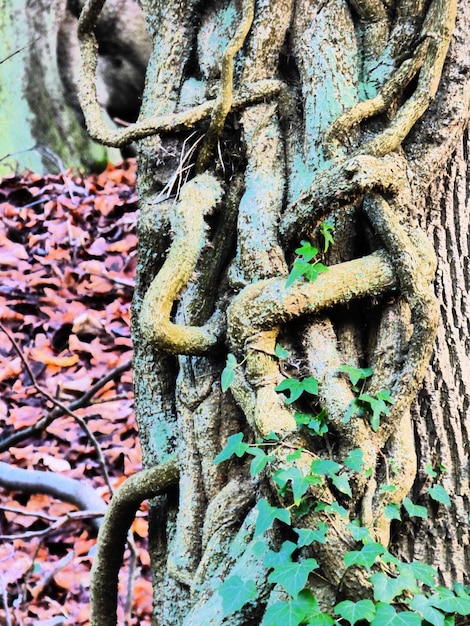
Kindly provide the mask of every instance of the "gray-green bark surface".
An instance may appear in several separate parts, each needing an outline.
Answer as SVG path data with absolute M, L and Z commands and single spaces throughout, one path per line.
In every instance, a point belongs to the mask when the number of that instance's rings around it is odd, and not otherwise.
M 135 132 L 140 166 L 140 254 L 133 314 L 136 406 L 146 468 L 161 464 L 176 452 L 179 469 L 178 489 L 170 489 L 153 504 L 149 537 L 154 577 L 154 623 L 172 626 L 261 624 L 265 608 L 282 596 L 262 565 L 254 533 L 257 499 L 289 505 L 289 496 L 276 494 L 272 474 L 286 463 L 286 449 L 302 449 L 296 467 L 302 470 L 315 459 L 342 461 L 359 446 L 370 473 L 354 481 L 352 497 L 341 500 L 349 520 L 360 519 L 376 539 L 409 559 L 420 558 L 438 568 L 443 581 L 466 580 L 470 557 L 466 550 L 468 531 L 468 423 L 468 218 L 467 155 L 469 14 L 467 3 L 435 0 L 427 6 L 403 0 L 392 7 L 376 2 L 260 0 L 254 3 L 254 18 L 241 51 L 226 65 L 231 39 L 250 14 L 251 1 L 200 3 L 144 1 L 154 43 L 139 122 L 121 133 L 110 133 L 101 125 L 89 83 L 81 87 L 93 135 L 115 145 Z M 339 594 L 356 599 L 369 592 L 365 578 L 344 566 L 343 556 L 351 547 L 345 520 L 338 514 L 312 510 L 296 522 L 309 529 L 326 520 L 331 526 L 326 543 L 309 547 L 304 555 L 317 558 L 321 576 L 311 575 L 307 586 L 330 612 Z M 274 388 L 288 376 L 313 376 L 318 382 L 318 400 L 326 412 L 330 430 L 325 439 L 310 438 L 296 429 L 293 409 Z M 415 501 L 426 503 L 424 467 L 429 463 L 447 466 L 443 482 L 454 499 L 450 509 L 433 506 L 428 522 L 392 524 L 384 511 L 390 503 L 399 505 L 410 492 Z M 343 419 L 353 396 L 348 379 L 339 372 L 341 364 L 374 368 L 367 393 L 390 390 L 394 404 L 374 429 L 364 418 Z M 270 448 L 274 463 L 253 481 L 245 459 L 212 464 L 230 434 L 242 432 L 249 441 L 274 431 L 282 441 Z M 335 228 L 335 243 L 322 259 L 331 269 L 309 285 L 303 278 L 286 287 L 286 278 L 302 238 L 322 246 L 319 226 L 324 219 Z M 231 575 L 254 581 L 257 596 L 236 613 L 226 616 L 217 587 Z M 230 391 L 222 391 L 220 378 L 228 353 L 238 362 Z M 89 21 L 83 20 L 83 48 L 92 80 L 93 42 Z M 331 485 L 311 486 L 310 498 L 330 504 L 338 497 Z M 191 232 L 191 215 L 198 207 L 207 213 L 205 232 Z M 215 319 L 218 331 L 201 344 L 191 329 L 206 331 Z M 279 547 L 284 532 L 280 526 L 268 533 L 268 544 Z M 291 352 L 290 360 L 282 364 L 274 351 L 278 341 Z M 226 119 L 223 98 L 234 99 Z M 299 406 L 315 413 L 317 400 Z M 217 130 L 217 141 L 204 135 L 208 128 Z M 232 90 L 226 89 L 232 68 L 234 73 Z M 216 177 L 223 195 L 213 192 Z M 450 541 L 439 540 L 447 527 Z

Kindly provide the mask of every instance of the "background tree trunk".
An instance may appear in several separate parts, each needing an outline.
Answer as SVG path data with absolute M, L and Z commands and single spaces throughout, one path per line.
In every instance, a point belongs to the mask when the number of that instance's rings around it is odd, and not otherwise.
M 0 146 L 0 175 L 4 176 L 27 169 L 43 174 L 61 171 L 70 167 L 90 169 L 102 169 L 109 160 L 120 160 L 120 154 L 118 150 L 106 148 L 91 140 L 79 118 L 69 103 L 74 100 L 79 59 L 77 37 L 65 42 L 60 40 L 60 27 L 66 15 L 66 0 L 40 1 L 32 3 L 21 0 L 0 0 L 0 99 L 1 121 Z M 62 82 L 61 74 L 69 80 Z

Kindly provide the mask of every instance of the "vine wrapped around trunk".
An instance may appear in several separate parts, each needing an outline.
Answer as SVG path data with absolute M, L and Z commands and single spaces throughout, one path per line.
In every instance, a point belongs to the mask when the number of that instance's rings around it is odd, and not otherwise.
M 173 482 L 155 483 L 152 519 L 150 535 L 155 594 L 155 623 L 167 626 L 260 624 L 275 604 L 286 596 L 259 554 L 260 507 L 280 507 L 299 528 L 313 530 L 329 525 L 325 539 L 301 548 L 302 557 L 316 561 L 305 583 L 325 611 L 332 611 L 338 593 L 347 598 L 370 597 L 370 581 L 361 569 L 346 564 L 355 544 L 350 523 L 358 519 L 375 545 L 389 545 L 392 507 L 397 511 L 415 483 L 417 460 L 410 409 L 423 383 L 437 334 L 439 306 L 432 285 L 436 269 L 436 252 L 421 228 L 422 197 L 429 180 L 424 170 L 435 171 L 456 143 L 431 140 L 424 129 L 438 124 L 434 104 L 455 25 L 457 1 L 435 0 L 426 5 L 398 1 L 392 10 L 386 3 L 333 0 L 318 6 L 308 0 L 270 0 L 199 3 L 149 0 L 142 1 L 154 42 L 140 119 L 123 131 L 109 131 L 100 119 L 93 87 L 94 55 L 93 24 L 103 2 L 91 0 L 79 20 L 83 54 L 82 105 L 92 135 L 111 146 L 135 139 L 140 163 L 140 257 L 133 313 L 137 413 L 147 469 L 177 457 L 178 473 Z M 366 472 L 357 475 L 345 470 L 349 486 L 329 475 L 319 483 L 314 480 L 302 496 L 317 505 L 304 509 L 294 491 L 278 485 L 283 471 L 306 475 L 310 466 L 329 461 L 344 468 L 359 449 Z M 245 458 L 214 464 L 214 459 L 237 432 L 252 444 L 242 445 L 269 447 L 269 459 L 253 480 Z M 228 613 L 219 587 L 240 578 L 250 590 L 241 606 Z M 265 529 L 265 551 L 279 546 L 291 530 L 281 525 Z M 320 411 L 323 422 L 316 421 L 317 437 L 299 427 L 299 416 Z M 289 270 L 312 273 L 319 256 L 326 266 L 311 282 L 302 277 L 292 280 Z M 287 398 L 280 392 L 303 384 L 312 398 Z M 360 403 L 382 402 L 379 417 Z M 462 52 L 462 39 L 454 38 L 454 58 Z M 222 370 L 231 380 L 221 385 Z M 357 380 L 344 372 L 362 372 Z

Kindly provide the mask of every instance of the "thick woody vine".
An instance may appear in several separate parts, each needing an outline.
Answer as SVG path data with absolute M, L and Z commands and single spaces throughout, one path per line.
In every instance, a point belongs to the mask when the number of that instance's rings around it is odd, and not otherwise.
M 306 474 L 313 463 L 329 460 L 342 463 L 362 450 L 361 464 L 368 470 L 351 477 L 352 491 L 343 511 L 334 510 L 338 483 L 326 481 L 308 486 L 310 497 L 326 506 L 311 509 L 299 518 L 300 527 L 315 529 L 326 523 L 335 529 L 335 540 L 320 542 L 313 551 L 325 580 L 341 589 L 361 593 L 370 585 L 358 571 L 344 566 L 344 556 L 351 550 L 350 521 L 358 518 L 373 540 L 387 547 L 390 529 L 390 503 L 397 507 L 404 501 L 415 479 L 416 462 L 409 408 L 418 391 L 431 356 L 438 320 L 437 306 L 431 285 L 436 263 L 433 249 L 415 222 L 413 193 L 408 178 L 408 163 L 401 145 L 435 96 L 455 21 L 455 0 L 432 0 L 413 48 L 390 72 L 377 91 L 338 115 L 323 132 L 325 162 L 296 197 L 289 198 L 283 155 L 290 149 L 283 144 L 292 104 L 286 87 L 277 77 L 277 60 L 292 18 L 293 3 L 281 7 L 283 27 L 271 32 L 275 4 L 257 16 L 254 0 L 243 0 L 239 25 L 222 54 L 220 81 L 216 97 L 177 113 L 143 120 L 123 130 L 111 130 L 102 119 L 95 88 L 96 50 L 93 27 L 105 0 L 91 1 L 85 6 L 79 26 L 83 62 L 80 100 L 91 136 L 107 145 L 120 146 L 148 136 L 192 130 L 208 120 L 208 129 L 194 167 L 195 177 L 183 183 L 176 198 L 164 201 L 173 237 L 166 260 L 150 283 L 141 307 L 139 323 L 143 336 L 158 350 L 181 355 L 204 355 L 228 349 L 233 376 L 229 388 L 256 437 L 269 441 L 270 464 L 263 468 L 282 507 L 292 508 L 292 494 L 279 488 L 278 471 L 291 466 Z M 244 195 L 239 205 L 237 258 L 229 273 L 233 295 L 215 303 L 214 310 L 203 325 L 187 325 L 171 319 L 174 304 L 189 283 L 208 241 L 207 216 L 223 210 L 231 191 L 211 167 L 211 159 L 229 113 L 238 111 L 246 155 L 244 183 L 260 205 L 265 194 L 266 216 L 262 226 L 266 249 L 254 245 L 254 221 Z M 161 493 L 179 480 L 177 457 L 163 467 L 145 471 L 119 489 L 100 534 L 100 546 L 93 569 L 94 624 L 114 623 L 118 569 L 122 552 L 111 560 L 108 553 L 118 527 L 122 546 L 138 500 Z M 299 425 L 298 413 L 281 391 L 289 389 L 279 345 L 285 327 L 294 321 L 307 320 L 305 344 L 319 346 L 315 353 L 307 348 L 308 379 L 315 380 L 315 395 L 336 441 L 334 451 L 316 443 Z M 319 223 L 341 221 L 342 212 L 359 212 L 367 219 L 371 253 L 332 264 L 311 283 L 303 278 L 286 281 L 300 240 L 321 240 Z M 331 311 L 364 298 L 378 299 L 393 294 L 378 321 L 368 376 L 348 378 L 347 372 L 359 370 L 345 362 L 328 317 Z M 369 72 L 389 39 L 385 6 L 380 2 L 350 2 L 363 24 L 365 54 L 363 72 Z M 358 409 L 355 386 L 360 378 L 363 397 L 387 399 L 379 419 L 371 424 Z M 212 557 L 208 546 L 197 568 L 173 566 L 174 575 L 190 587 Z M 246 51 L 234 90 L 234 56 L 245 45 Z M 234 496 L 230 482 L 219 494 L 218 504 Z M 261 156 L 256 148 L 260 142 L 267 148 Z

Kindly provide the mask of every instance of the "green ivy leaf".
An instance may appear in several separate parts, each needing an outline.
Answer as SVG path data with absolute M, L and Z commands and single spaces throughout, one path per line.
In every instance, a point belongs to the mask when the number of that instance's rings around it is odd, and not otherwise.
M 420 614 L 428 622 L 434 626 L 445 626 L 445 619 L 443 614 L 438 610 L 432 606 L 432 598 L 428 598 L 423 594 L 416 594 L 408 603 L 410 607 Z
M 300 459 L 304 450 L 303 448 L 299 448 L 294 451 L 295 452 L 289 453 L 286 457 L 286 461 L 289 462 L 295 461 Z
M 312 264 L 311 262 L 318 253 L 318 249 L 311 245 L 310 242 L 303 240 L 300 247 L 295 250 L 298 257 L 294 262 L 290 272 L 286 281 L 286 288 L 290 286 L 299 278 L 303 276 L 311 282 L 315 281 L 320 273 L 328 271 L 328 269 L 325 265 L 318 261 L 317 261 Z
M 254 536 L 257 536 L 265 532 L 272 524 L 275 519 L 285 523 L 285 524 L 290 525 L 291 519 L 289 509 L 272 507 L 265 498 L 261 498 L 257 503 L 258 515 L 255 528 Z
M 403 591 L 403 590 L 408 588 L 408 584 L 407 580 L 399 576 L 395 578 L 390 577 L 380 571 L 379 573 L 371 574 L 370 579 L 374 588 L 374 599 L 377 601 L 384 602 L 390 604 L 396 596 L 399 596 Z
M 254 456 L 250 464 L 250 475 L 254 477 L 262 471 L 270 461 L 274 461 L 276 457 L 272 455 L 267 455 L 264 450 L 258 447 L 254 446 L 250 446 L 246 453 Z
M 303 275 L 305 275 L 309 268 L 310 264 L 301 258 L 298 258 L 294 263 L 286 281 L 285 287 L 288 288 L 297 280 Z
M 409 569 L 412 573 L 414 577 L 422 582 L 429 587 L 433 588 L 435 585 L 435 579 L 437 576 L 437 571 L 431 566 L 425 563 L 414 561 L 410 563 L 404 563 L 400 564 L 399 569 L 400 573 L 404 570 Z
M 301 383 L 303 390 L 312 395 L 318 395 L 318 380 L 313 377 L 305 377 L 301 382 Z
M 459 596 L 445 597 L 435 598 L 433 595 L 433 606 L 444 611 L 448 613 L 457 613 L 460 615 L 470 615 L 470 597 L 468 596 L 463 597 Z
M 298 535 L 297 546 L 300 547 L 311 545 L 315 541 L 322 544 L 326 544 L 326 535 L 328 531 L 328 525 L 324 522 L 319 521 L 316 529 L 304 528 L 292 528 Z
M 315 506 L 315 511 L 324 511 L 331 514 L 339 516 L 344 519 L 349 519 L 349 514 L 347 509 L 340 505 L 337 501 L 334 501 L 330 504 L 326 504 L 319 501 Z
M 280 469 L 273 474 L 273 480 L 282 488 L 286 486 L 287 482 L 291 482 L 291 486 L 294 499 L 294 503 L 297 507 L 299 505 L 303 495 L 306 493 L 310 485 L 321 484 L 322 481 L 316 476 L 308 475 L 304 475 L 298 467 L 293 466 L 287 469 Z
M 351 401 L 349 406 L 344 416 L 343 421 L 344 423 L 348 423 L 353 416 L 362 417 L 365 412 L 363 407 L 359 400 L 356 398 Z
M 376 612 L 374 603 L 368 599 L 355 602 L 347 600 L 339 603 L 335 607 L 335 613 L 339 615 L 350 622 L 351 626 L 354 626 L 358 621 L 365 620 L 369 622 L 374 618 Z
M 338 463 L 329 459 L 314 459 L 312 462 L 310 467 L 312 474 L 322 475 L 326 475 L 332 477 L 340 471 L 341 467 Z
M 332 233 L 334 230 L 334 226 L 326 221 L 321 222 L 320 230 L 321 234 L 324 240 L 324 245 L 323 252 L 325 253 L 329 250 L 329 245 L 335 243 Z
M 355 541 L 361 541 L 365 543 L 371 543 L 372 541 L 369 529 L 366 527 L 360 525 L 358 521 L 356 522 L 351 522 L 347 524 L 347 527 Z
M 316 262 L 315 264 L 308 264 L 306 269 L 304 273 L 305 276 L 309 282 L 314 282 L 318 277 L 319 273 L 324 273 L 328 271 L 328 267 L 324 265 L 324 264 L 320 262 Z
M 290 404 L 296 401 L 301 396 L 303 392 L 303 388 L 300 381 L 296 379 L 291 378 L 287 378 L 282 381 L 275 388 L 275 392 L 289 391 L 289 396 L 285 399 L 286 404 Z
M 437 474 L 436 470 L 435 472 L 432 465 L 429 461 L 424 468 L 426 473 L 432 478 L 436 478 L 438 474 Z
M 347 365 L 342 365 L 338 370 L 339 372 L 343 372 L 347 373 L 353 386 L 356 387 L 357 383 L 362 380 L 366 379 L 372 375 L 372 368 L 357 368 L 353 366 Z
M 365 465 L 363 458 L 363 452 L 359 447 L 350 451 L 348 455 L 344 461 L 344 465 L 353 471 L 360 473 L 362 472 Z
M 384 512 L 386 519 L 391 520 L 395 519 L 397 520 L 401 520 L 400 507 L 399 505 L 395 504 L 389 504 L 385 507 Z
M 225 392 L 229 389 L 233 382 L 235 375 L 234 371 L 238 364 L 234 355 L 229 353 L 226 360 L 226 364 L 221 374 L 221 387 L 223 392 Z
M 218 592 L 222 597 L 223 615 L 224 617 L 233 613 L 240 609 L 249 601 L 253 599 L 257 596 L 257 592 L 255 582 L 252 580 L 243 581 L 239 576 L 235 575 L 225 580 L 219 588 Z
M 394 607 L 388 604 L 380 603 L 376 606 L 376 613 L 375 617 L 371 623 L 371 626 L 421 626 L 421 620 L 420 616 L 413 612 L 405 611 L 397 613 Z
M 358 551 L 350 551 L 344 555 L 344 562 L 347 568 L 353 565 L 363 566 L 368 569 L 370 569 L 378 557 L 386 551 L 383 545 L 375 542 L 368 542 Z
M 220 453 L 216 457 L 213 462 L 215 464 L 219 463 L 228 459 L 233 455 L 235 455 L 240 458 L 250 449 L 250 446 L 242 441 L 244 436 L 243 433 L 238 433 L 228 436 L 227 443 Z
M 332 482 L 335 487 L 342 493 L 352 498 L 352 493 L 348 478 L 346 474 L 340 474 L 332 476 Z
M 268 569 L 272 569 L 288 563 L 292 563 L 292 554 L 299 546 L 295 543 L 291 541 L 284 541 L 281 546 L 279 551 L 269 550 L 266 554 L 264 558 L 263 565 Z
M 389 390 L 382 390 L 376 394 L 376 397 L 368 394 L 359 394 L 358 400 L 363 403 L 371 414 L 369 419 L 372 429 L 376 432 L 380 425 L 380 416 L 389 414 L 390 410 L 386 403 L 392 403 Z
M 446 506 L 450 506 L 451 502 L 448 494 L 446 490 L 440 485 L 435 485 L 428 489 L 429 495 L 436 501 Z
M 276 343 L 274 352 L 276 357 L 279 359 L 284 360 L 290 357 L 291 353 L 280 345 L 279 343 Z
M 415 517 L 426 518 L 428 517 L 428 513 L 426 508 L 422 506 L 414 504 L 410 499 L 406 497 L 403 502 L 404 507 L 410 517 Z
M 286 591 L 288 593 L 294 597 L 304 588 L 310 573 L 319 567 L 319 566 L 315 558 L 309 558 L 299 562 L 293 562 L 284 564 L 277 567 L 271 572 L 268 578 L 269 582 L 277 583 L 281 584 Z
M 291 404 L 300 398 L 300 397 L 304 391 L 312 395 L 318 395 L 318 381 L 312 377 L 307 377 L 302 380 L 291 378 L 287 378 L 282 381 L 275 388 L 275 392 L 289 391 L 289 396 L 286 400 L 286 404 Z
M 298 626 L 304 621 L 305 613 L 302 607 L 294 601 L 279 601 L 269 606 L 264 615 L 260 626 Z
M 312 245 L 309 241 L 305 240 L 301 240 L 301 246 L 295 249 L 295 253 L 303 258 L 304 261 L 308 262 L 312 260 L 318 253 L 318 249 Z

